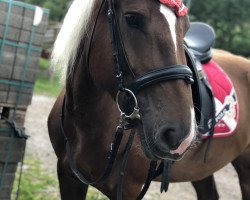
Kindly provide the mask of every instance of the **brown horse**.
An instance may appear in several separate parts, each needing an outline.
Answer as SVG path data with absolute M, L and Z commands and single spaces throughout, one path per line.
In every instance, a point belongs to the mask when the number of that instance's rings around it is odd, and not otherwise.
M 156 0 L 143 0 L 85 1 L 75 0 L 66 17 L 62 28 L 55 45 L 53 56 L 53 63 L 61 66 L 66 78 L 65 87 L 58 98 L 52 110 L 48 120 L 48 125 L 51 142 L 58 158 L 57 168 L 61 195 L 61 199 L 84 199 L 87 192 L 88 185 L 82 183 L 72 171 L 69 159 L 73 160 L 78 169 L 89 181 L 98 179 L 104 170 L 106 165 L 115 131 L 120 118 L 120 113 L 116 103 L 116 95 L 118 91 L 117 82 L 115 76 L 117 63 L 113 61 L 113 56 L 123 64 L 122 68 L 123 84 L 130 85 L 134 80 L 148 72 L 155 72 L 160 67 L 165 66 L 162 71 L 169 75 L 169 70 L 173 70 L 174 74 L 184 70 L 185 77 L 189 74 L 183 45 L 183 38 L 189 26 L 188 16 L 178 13 L 183 7 L 169 4 L 165 5 Z M 123 192 L 123 199 L 136 199 L 147 176 L 150 160 L 180 160 L 172 165 L 171 181 L 175 182 L 188 181 L 193 181 L 199 195 L 206 192 L 202 186 L 207 182 L 213 182 L 212 174 L 227 164 L 232 161 L 239 175 L 244 199 L 250 199 L 250 126 L 248 122 L 250 118 L 250 106 L 248 102 L 250 95 L 250 62 L 243 58 L 221 51 L 215 51 L 214 58 L 223 68 L 232 80 L 237 93 L 240 109 L 239 123 L 235 135 L 228 138 L 212 141 L 206 164 L 203 160 L 207 141 L 201 141 L 194 148 L 190 148 L 195 141 L 196 123 L 191 85 L 184 77 L 171 79 L 167 76 L 166 80 L 145 87 L 139 91 L 135 98 L 140 109 L 140 120 L 137 119 L 134 125 L 137 129 L 134 142 L 131 148 L 125 173 Z M 125 132 L 112 171 L 105 181 L 100 184 L 92 184 L 111 199 L 116 199 L 117 180 L 119 175 L 120 166 L 129 136 L 126 130 Z M 111 2 L 114 9 L 116 30 L 110 35 L 109 21 L 107 15 L 110 6 L 107 2 Z M 118 57 L 114 51 L 114 36 L 117 43 Z M 71 159 L 67 154 L 66 145 L 71 151 Z M 207 199 L 217 199 L 215 187 L 213 188 L 214 198 Z

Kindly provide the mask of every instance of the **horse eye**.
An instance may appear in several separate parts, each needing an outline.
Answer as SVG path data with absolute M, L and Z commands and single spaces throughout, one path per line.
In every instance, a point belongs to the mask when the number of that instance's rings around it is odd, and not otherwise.
M 126 22 L 129 27 L 139 29 L 143 27 L 143 16 L 139 14 L 133 13 L 128 13 L 130 14 L 125 14 L 125 18 Z

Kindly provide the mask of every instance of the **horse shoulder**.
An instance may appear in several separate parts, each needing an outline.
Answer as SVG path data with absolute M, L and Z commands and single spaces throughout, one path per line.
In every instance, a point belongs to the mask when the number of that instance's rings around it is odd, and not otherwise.
M 65 148 L 60 145 L 65 143 L 63 141 L 64 139 L 61 132 L 60 134 L 60 118 L 63 101 L 65 91 L 63 90 L 56 100 L 50 113 L 48 117 L 48 122 L 47 120 L 49 136 L 53 147 L 56 154 L 58 155 L 61 150 Z

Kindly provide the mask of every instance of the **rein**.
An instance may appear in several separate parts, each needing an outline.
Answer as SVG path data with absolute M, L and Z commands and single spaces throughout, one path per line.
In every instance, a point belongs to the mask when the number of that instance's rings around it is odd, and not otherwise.
M 103 174 L 96 180 L 94 181 L 90 181 L 86 179 L 78 169 L 75 162 L 74 161 L 72 153 L 70 146 L 69 141 L 65 133 L 64 128 L 65 111 L 66 101 L 64 96 L 63 106 L 62 107 L 60 119 L 61 123 L 60 124 L 61 131 L 64 137 L 66 145 L 66 148 L 67 156 L 69 160 L 69 164 L 72 171 L 77 178 L 83 183 L 87 185 L 99 184 L 106 180 L 110 174 L 111 172 L 116 158 L 123 135 L 124 127 L 121 125 L 118 126 L 112 143 L 111 144 L 111 149 L 108 158 L 108 163 Z M 136 131 L 133 128 L 131 134 Z M 133 141 L 128 141 L 131 142 Z
M 112 143 L 111 144 L 111 149 L 108 158 L 108 162 L 103 173 L 97 180 L 93 181 L 89 181 L 78 169 L 73 157 L 69 142 L 69 141 L 64 130 L 65 111 L 66 103 L 65 97 L 64 96 L 63 104 L 60 117 L 60 128 L 65 140 L 67 159 L 68 157 L 70 169 L 73 173 L 78 179 L 80 181 L 84 184 L 89 185 L 101 184 L 108 178 L 111 173 L 119 148 L 121 142 L 123 137 L 124 127 L 124 122 L 122 119 L 117 127 L 115 135 Z M 123 181 L 125 172 L 125 168 L 127 163 L 128 158 L 133 142 L 136 131 L 136 128 L 132 128 L 128 141 L 126 146 L 122 163 L 120 167 L 119 178 L 118 176 L 117 199 L 122 200 L 122 193 Z M 146 193 L 149 187 L 152 180 L 157 177 L 164 171 L 160 168 L 156 170 L 157 165 L 157 161 L 151 161 L 149 170 L 148 171 L 148 175 L 143 188 L 140 194 L 138 195 L 137 200 L 142 199 Z
M 107 164 L 103 173 L 96 181 L 90 181 L 79 171 L 73 158 L 73 157 L 69 141 L 65 133 L 64 128 L 65 114 L 66 100 L 64 96 L 60 119 L 60 128 L 65 140 L 67 157 L 68 158 L 70 167 L 73 173 L 83 184 L 90 185 L 101 184 L 108 178 L 112 171 L 113 167 L 123 136 L 127 123 L 136 120 L 140 120 L 139 108 L 136 96 L 139 92 L 141 90 L 152 85 L 167 81 L 180 79 L 184 80 L 189 84 L 193 83 L 193 74 L 191 70 L 188 66 L 182 65 L 165 66 L 148 72 L 135 79 L 128 87 L 125 87 L 124 83 L 122 66 L 127 66 L 134 77 L 134 74 L 128 62 L 124 47 L 123 48 L 121 34 L 119 29 L 119 25 L 116 20 L 114 5 L 113 0 L 103 0 L 99 9 L 95 22 L 89 46 L 89 50 L 87 60 L 89 58 L 91 42 L 93 38 L 94 31 L 97 23 L 97 19 L 103 6 L 104 2 L 108 2 L 108 14 L 107 12 L 109 27 L 110 39 L 112 47 L 112 52 L 115 68 L 115 76 L 116 76 L 118 92 L 116 98 L 117 105 L 120 112 L 121 112 L 119 125 L 118 125 L 112 142 Z M 146 180 L 141 192 L 136 199 L 141 200 L 146 193 L 150 185 L 151 181 L 162 174 L 163 174 L 162 179 L 161 191 L 167 191 L 169 183 L 169 177 L 172 161 L 166 160 L 162 160 L 157 169 L 157 161 L 151 161 Z M 118 178 L 117 191 L 117 199 L 122 200 L 122 191 L 125 169 L 136 131 L 136 127 L 133 127 L 126 145 L 122 161 Z M 129 94 L 133 99 L 135 104 L 133 112 L 129 115 L 121 110 L 118 101 L 119 97 L 122 93 Z M 126 62 L 125 63 L 121 61 L 121 57 L 125 58 Z

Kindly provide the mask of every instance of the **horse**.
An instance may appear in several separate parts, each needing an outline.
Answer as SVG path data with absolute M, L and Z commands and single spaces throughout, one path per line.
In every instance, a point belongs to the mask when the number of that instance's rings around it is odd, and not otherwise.
M 52 58 L 52 63 L 60 67 L 65 85 L 55 103 L 48 118 L 48 129 L 51 142 L 58 160 L 57 167 L 61 198 L 65 200 L 70 199 L 85 199 L 89 185 L 94 186 L 110 199 L 118 199 L 116 190 L 120 190 L 122 199 L 136 199 L 141 190 L 148 173 L 148 168 L 153 161 L 157 167 L 162 160 L 172 160 L 170 182 L 192 181 L 199 199 L 218 199 L 215 187 L 204 187 L 208 183 L 214 183 L 212 174 L 228 163 L 232 162 L 239 176 L 243 199 L 250 199 L 250 128 L 250 106 L 248 102 L 250 95 L 250 61 L 246 59 L 221 50 L 214 51 L 214 59 L 223 69 L 233 82 L 238 97 L 240 112 L 238 125 L 233 136 L 225 138 L 213 140 L 210 145 L 209 152 L 204 163 L 204 153 L 207 149 L 208 140 L 199 141 L 197 123 L 199 119 L 195 99 L 195 93 L 192 85 L 195 81 L 195 77 L 188 65 L 184 44 L 184 37 L 189 27 L 189 21 L 186 8 L 181 1 L 153 0 L 117 0 L 87 1 L 75 0 L 71 6 L 66 16 L 61 30 L 55 43 Z M 118 183 L 121 176 L 124 176 L 122 191 Z M 126 163 L 126 169 L 120 170 L 124 159 Z M 116 145 L 117 135 L 120 135 L 120 145 Z M 154 181 L 161 181 L 163 177 L 156 177 Z M 113 160 L 112 166 L 104 167 Z M 130 140 L 130 151 L 126 151 L 128 146 Z M 106 173 L 105 168 L 111 169 Z M 132 132 L 126 130 L 132 128 Z M 204 197 L 205 192 L 208 196 Z

